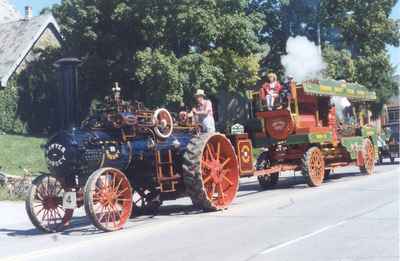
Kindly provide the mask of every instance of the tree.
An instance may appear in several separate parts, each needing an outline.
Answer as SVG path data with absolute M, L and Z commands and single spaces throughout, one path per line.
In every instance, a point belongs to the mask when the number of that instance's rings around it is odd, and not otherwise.
M 346 79 L 358 82 L 365 85 L 372 90 L 377 90 L 379 100 L 374 108 L 377 114 L 385 101 L 398 90 L 398 84 L 393 79 L 393 73 L 385 47 L 389 45 L 399 46 L 400 36 L 400 22 L 390 18 L 391 11 L 398 0 L 384 0 L 380 1 L 372 0 L 361 1 L 357 0 L 274 0 L 269 1 L 253 0 L 251 7 L 264 13 L 267 20 L 262 32 L 263 40 L 270 44 L 272 52 L 264 59 L 264 67 L 274 70 L 283 75 L 284 71 L 280 62 L 280 58 L 285 52 L 286 41 L 291 36 L 302 35 L 322 46 L 324 57 L 328 65 L 327 76 L 337 79 Z
M 349 82 L 354 82 L 356 79 L 356 67 L 355 62 L 352 57 L 350 51 L 344 49 L 338 50 L 331 46 L 326 46 L 323 51 L 323 56 L 325 63 L 326 61 L 327 67 L 325 73 L 326 76 L 332 79 L 341 79 L 345 80 Z
M 324 37 L 334 43 L 337 48 L 346 49 L 350 51 L 356 68 L 355 76 L 355 80 L 371 89 L 376 91 L 378 96 L 378 101 L 373 107 L 375 115 L 380 112 L 385 102 L 393 95 L 397 94 L 399 89 L 398 82 L 394 81 L 394 69 L 390 63 L 390 59 L 386 49 L 386 45 L 400 46 L 400 22 L 390 18 L 391 11 L 397 2 L 397 0 L 383 0 L 379 1 L 371 0 L 362 1 L 352 0 L 326 0 L 321 2 L 321 16 L 322 26 L 327 29 Z
M 66 43 L 65 53 L 83 58 L 84 62 L 82 68 L 84 92 L 88 101 L 105 95 L 114 81 L 120 82 L 129 98 L 142 100 L 151 106 L 160 105 L 173 105 L 191 98 L 194 89 L 202 87 L 212 94 L 216 94 L 218 90 L 239 91 L 252 84 L 258 79 L 258 64 L 263 55 L 268 49 L 260 40 L 258 34 L 266 21 L 260 12 L 248 10 L 248 0 L 201 0 L 197 1 L 185 0 L 65 0 L 59 5 L 55 5 L 52 10 L 61 27 Z

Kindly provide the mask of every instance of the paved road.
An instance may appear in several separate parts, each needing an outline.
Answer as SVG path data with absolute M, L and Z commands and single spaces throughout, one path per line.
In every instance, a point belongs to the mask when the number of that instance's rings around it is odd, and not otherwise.
M 238 197 L 229 210 L 215 213 L 200 213 L 192 210 L 187 199 L 169 202 L 161 211 L 160 215 L 153 217 L 143 217 L 130 221 L 126 229 L 112 233 L 101 233 L 88 224 L 86 218 L 75 218 L 73 227 L 62 233 L 49 235 L 42 235 L 32 228 L 20 203 L 0 203 L 0 260 L 50 260 L 54 261 L 71 260 L 115 260 L 172 261 L 185 260 L 194 261 L 201 260 L 258 261 L 262 260 L 283 261 L 353 261 L 358 260 L 395 261 L 399 260 L 399 166 L 385 165 L 376 168 L 376 174 L 372 176 L 360 176 L 355 168 L 344 169 L 346 172 L 335 173 L 330 181 L 318 188 L 309 188 L 303 184 L 302 176 L 288 177 L 280 183 L 277 189 L 266 191 L 260 191 L 255 179 L 243 179 Z

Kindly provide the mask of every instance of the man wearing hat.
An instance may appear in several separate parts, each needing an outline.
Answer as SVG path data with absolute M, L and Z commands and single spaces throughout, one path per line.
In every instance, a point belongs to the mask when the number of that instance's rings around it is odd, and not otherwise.
M 196 102 L 197 100 L 197 106 L 191 110 L 197 123 L 201 125 L 203 129 L 203 132 L 208 133 L 216 132 L 215 131 L 215 123 L 213 115 L 213 110 L 211 101 L 206 99 L 205 91 L 201 89 L 198 89 L 195 94 Z

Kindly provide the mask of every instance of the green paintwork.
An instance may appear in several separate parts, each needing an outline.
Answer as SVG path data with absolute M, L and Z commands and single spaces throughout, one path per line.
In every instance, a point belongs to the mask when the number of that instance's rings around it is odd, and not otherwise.
M 287 142 L 288 145 L 305 144 L 311 144 L 332 143 L 333 141 L 332 132 L 316 132 L 314 133 L 290 135 L 289 136 Z
M 361 150 L 364 138 L 360 136 L 355 136 L 353 137 L 345 137 L 341 138 L 341 143 L 346 149 L 350 154 L 351 158 L 353 160 L 357 158 L 357 152 Z
M 367 126 L 363 126 L 361 132 L 362 130 L 362 136 L 365 138 L 371 138 L 373 144 L 375 148 L 375 156 L 378 157 L 379 155 L 378 143 L 377 142 L 378 132 L 377 128 Z
M 252 144 L 254 148 L 264 148 L 274 144 L 277 144 L 277 141 L 271 138 L 257 138 L 252 140 Z
M 296 134 L 294 135 L 289 135 L 287 140 L 287 144 L 290 145 L 302 144 L 309 143 L 308 136 L 308 134 Z
M 308 134 L 310 143 L 332 143 L 333 141 L 332 132 L 327 132 L 325 133 L 312 133 Z
M 337 96 L 346 97 L 350 99 L 365 101 L 371 101 L 376 100 L 376 92 L 370 91 L 362 85 L 355 83 L 347 83 L 339 81 L 322 79 L 320 80 L 306 81 L 302 84 L 305 92 L 309 94 L 329 96 Z

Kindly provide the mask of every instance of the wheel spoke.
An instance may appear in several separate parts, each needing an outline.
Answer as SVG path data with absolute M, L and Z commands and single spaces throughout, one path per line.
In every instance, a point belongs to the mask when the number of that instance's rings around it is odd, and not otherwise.
M 231 158 L 227 158 L 221 165 L 221 169 L 224 169 L 227 164 L 231 161 Z
M 223 190 L 222 183 L 220 183 L 218 184 L 219 188 L 219 192 L 221 193 L 218 193 L 220 197 L 221 201 L 222 199 L 222 204 L 225 204 L 225 195 Z
M 116 188 L 115 187 L 115 191 L 118 191 L 121 184 L 123 180 L 122 178 L 121 178 Z
M 221 148 L 221 144 L 222 143 L 218 142 L 217 147 L 216 159 L 218 162 L 220 158 Z
M 115 189 L 115 186 L 116 176 L 117 175 L 113 174 L 112 188 L 113 189 Z
M 207 144 L 207 150 L 210 157 L 210 160 L 215 160 L 211 147 L 211 145 L 209 144 Z
M 203 184 L 204 184 L 208 183 L 211 179 L 212 177 L 213 176 L 209 175 L 204 179 Z
M 128 187 L 127 187 L 121 191 L 117 194 L 117 197 L 121 196 L 123 194 L 128 190 Z
M 211 193 L 210 198 L 212 200 L 214 196 L 216 187 L 216 184 L 214 183 L 212 183 Z
M 213 167 L 210 165 L 208 161 L 202 160 L 201 166 L 204 167 L 209 168 L 207 169 L 212 170 Z
M 233 187 L 234 183 L 224 175 L 223 178 L 224 180 L 228 182 L 231 187 L 232 185 Z
M 123 198 L 119 198 L 115 200 L 117 201 L 121 201 L 126 202 L 127 201 L 131 201 L 131 199 Z M 142 200 L 141 198 L 136 201 L 133 203 L 136 203 Z
M 46 209 L 45 208 L 44 213 L 42 217 L 42 221 L 45 221 L 45 219 L 48 215 L 48 210 Z

